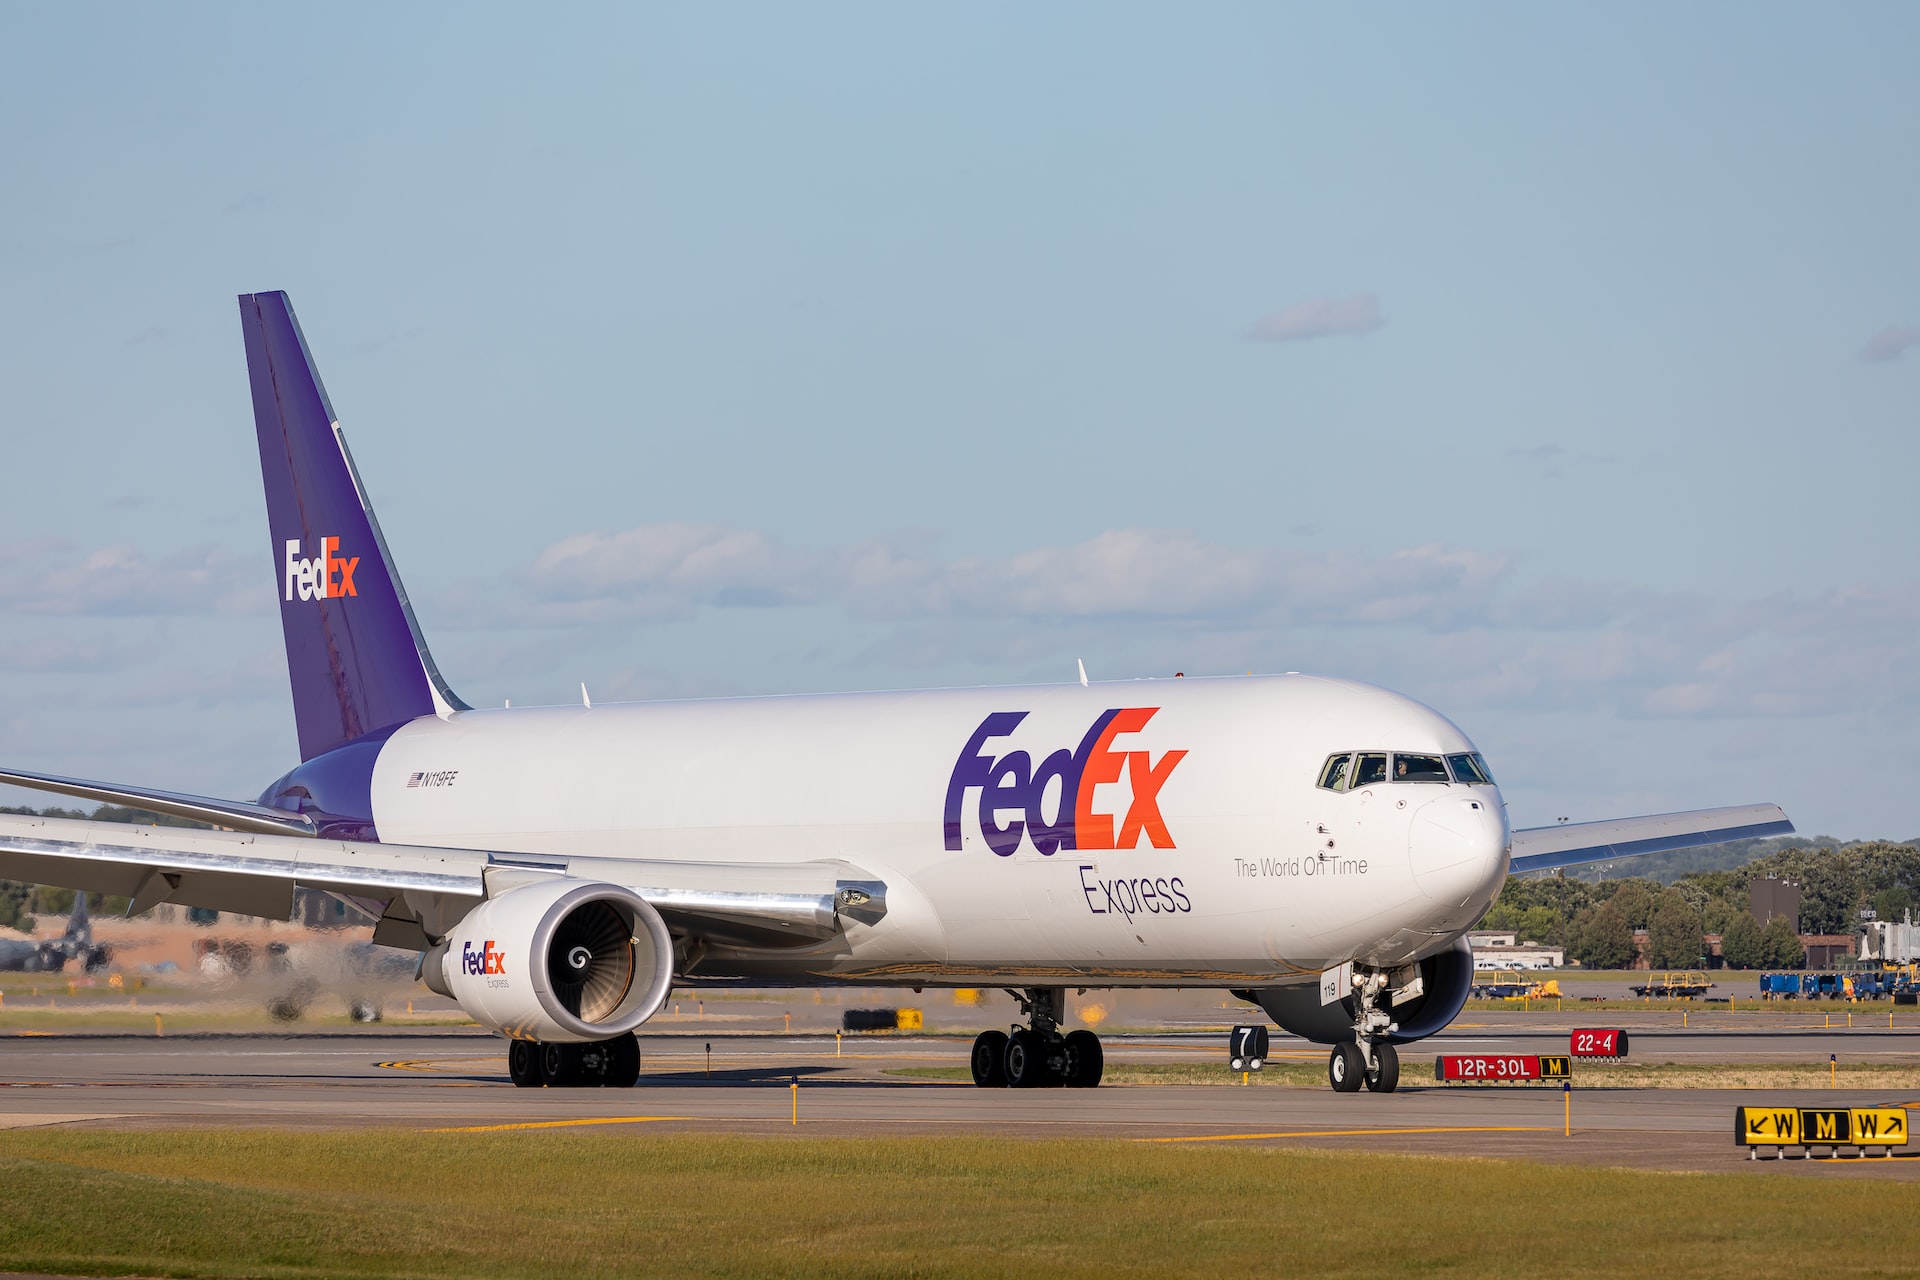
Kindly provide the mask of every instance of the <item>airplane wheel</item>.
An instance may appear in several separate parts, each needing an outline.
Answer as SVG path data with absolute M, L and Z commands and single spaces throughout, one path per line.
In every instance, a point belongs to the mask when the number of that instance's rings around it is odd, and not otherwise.
M 516 1087 L 541 1087 L 544 1082 L 540 1067 L 540 1047 L 536 1042 L 512 1039 L 509 1043 L 508 1058 L 509 1076 Z
M 1090 1031 L 1082 1029 L 1070 1032 L 1065 1039 L 1067 1074 L 1064 1082 L 1067 1087 L 1090 1088 L 1099 1086 L 1103 1073 L 1103 1049 L 1098 1036 Z
M 601 1084 L 606 1087 L 631 1088 L 637 1083 L 641 1065 L 641 1053 L 636 1036 L 630 1033 L 604 1045 L 609 1055 L 609 1062 Z
M 970 1065 L 975 1086 L 983 1088 L 1005 1088 L 1008 1084 L 1005 1063 L 1008 1041 L 1008 1034 L 995 1030 L 981 1032 L 973 1044 Z
M 1021 1029 L 1009 1035 L 1004 1057 L 1006 1081 L 1010 1088 L 1031 1088 L 1044 1087 L 1051 1082 L 1043 1044 L 1039 1036 L 1029 1030 Z
M 1367 1074 L 1365 1082 L 1368 1090 L 1379 1093 L 1389 1093 L 1396 1090 L 1399 1077 L 1399 1065 L 1397 1051 L 1391 1043 L 1381 1043 L 1374 1046 L 1374 1070 Z
M 1334 1046 L 1329 1058 L 1329 1077 L 1332 1088 L 1339 1092 L 1357 1092 L 1361 1087 L 1366 1065 L 1356 1044 L 1346 1043 Z
M 541 1071 L 547 1086 L 556 1088 L 577 1087 L 583 1083 L 583 1070 L 581 1046 L 574 1044 L 546 1043 L 540 1045 L 539 1059 Z

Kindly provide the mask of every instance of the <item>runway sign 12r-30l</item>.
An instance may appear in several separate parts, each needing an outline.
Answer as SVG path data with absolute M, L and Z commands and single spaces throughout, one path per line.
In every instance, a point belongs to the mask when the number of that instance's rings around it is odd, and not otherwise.
M 1571 1058 L 1563 1055 L 1443 1055 L 1435 1059 L 1435 1078 L 1442 1082 L 1481 1082 L 1563 1080 L 1570 1079 Z

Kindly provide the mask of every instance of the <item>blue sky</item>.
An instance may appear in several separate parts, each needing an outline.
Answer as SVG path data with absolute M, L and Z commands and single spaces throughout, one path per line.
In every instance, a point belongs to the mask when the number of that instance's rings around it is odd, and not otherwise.
M 1315 8 L 1072 6 L 579 9 L 16 6 L 0 11 L 0 431 L 10 483 L 0 507 L 0 759 L 28 768 L 251 796 L 295 754 L 234 294 L 281 287 L 293 297 L 442 667 L 470 702 L 595 699 L 1060 680 L 1083 657 L 1096 677 L 1305 668 L 1376 680 L 1439 706 L 1482 744 L 1521 823 L 1776 799 L 1810 832 L 1911 837 L 1920 817 L 1898 765 L 1920 756 L 1912 490 L 1920 399 L 1920 118 L 1911 100 L 1920 13 L 1909 6 Z

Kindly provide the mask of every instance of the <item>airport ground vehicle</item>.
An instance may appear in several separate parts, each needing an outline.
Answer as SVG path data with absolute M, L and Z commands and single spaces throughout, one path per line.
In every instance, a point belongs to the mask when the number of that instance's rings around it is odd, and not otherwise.
M 1015 991 L 1025 1024 L 982 1032 L 971 1054 L 980 1086 L 1097 1085 L 1103 1059 L 1094 1033 L 1063 1028 L 1070 987 L 1211 986 L 1235 991 L 1293 1033 L 1330 1046 L 1329 1081 L 1337 1091 L 1394 1088 L 1398 1045 L 1439 1032 L 1461 1009 L 1473 980 L 1466 936 L 1512 870 L 1541 869 L 1792 830 L 1779 808 L 1764 804 L 1513 832 L 1493 776 L 1465 733 L 1433 709 L 1373 685 L 1305 675 L 600 705 L 474 709 L 455 694 L 434 663 L 286 295 L 262 292 L 239 299 L 301 760 L 250 803 L 9 770 L 0 781 L 213 822 L 226 831 L 131 828 L 31 816 L 0 816 L 0 874 L 129 895 L 136 911 L 166 901 L 284 918 L 296 887 L 341 895 L 375 917 L 374 943 L 419 951 L 422 980 L 508 1039 L 516 1084 L 631 1083 L 639 1065 L 633 1032 L 664 1004 L 673 981 L 993 987 Z
M 1692 971 L 1669 971 L 1650 975 L 1646 982 L 1632 986 L 1631 990 L 1637 996 L 1656 999 L 1694 999 L 1702 997 L 1715 985 L 1704 973 Z
M 1538 979 L 1529 978 L 1514 970 L 1499 970 L 1483 974 L 1470 991 L 1473 998 L 1488 999 L 1560 999 L 1563 995 L 1556 978 Z
M 1894 999 L 1902 1003 L 1912 1003 L 1916 992 L 1920 992 L 1920 975 L 1913 964 L 1820 971 L 1763 972 L 1758 978 L 1761 996 L 1775 999 L 1798 999 L 1863 1000 Z

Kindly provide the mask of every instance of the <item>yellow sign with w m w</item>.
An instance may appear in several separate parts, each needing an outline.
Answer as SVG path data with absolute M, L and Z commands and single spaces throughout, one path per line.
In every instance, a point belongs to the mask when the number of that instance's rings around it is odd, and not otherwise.
M 1910 1120 L 1905 1108 L 1839 1108 L 1813 1109 L 1778 1107 L 1736 1107 L 1735 1143 L 1748 1146 L 1818 1146 L 1841 1145 L 1891 1147 L 1910 1144 Z

